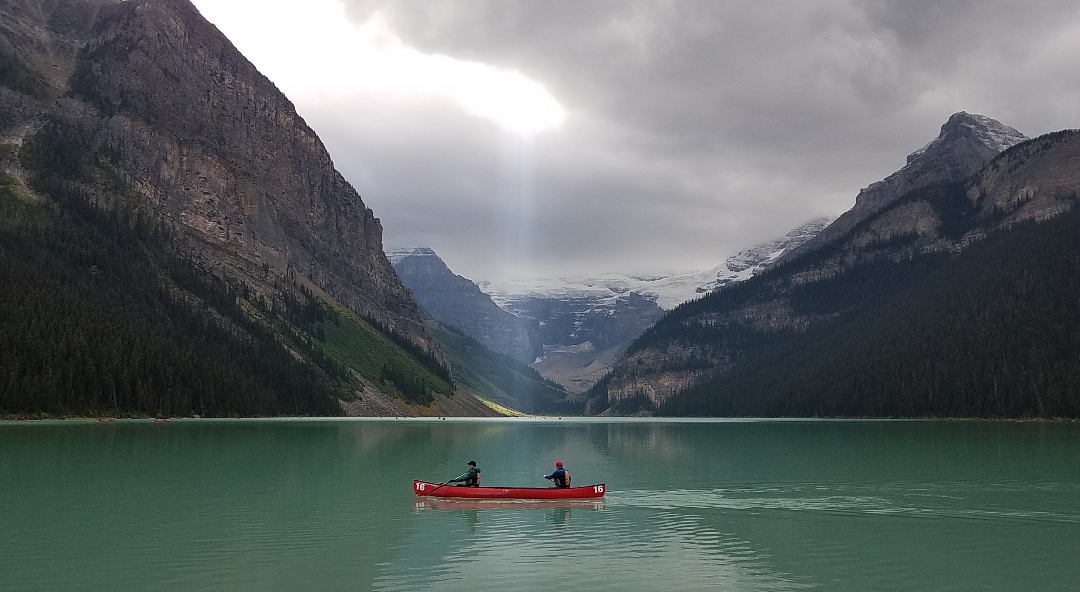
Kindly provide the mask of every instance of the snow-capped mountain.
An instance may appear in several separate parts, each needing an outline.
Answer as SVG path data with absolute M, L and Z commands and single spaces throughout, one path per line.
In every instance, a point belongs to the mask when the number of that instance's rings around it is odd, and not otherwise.
M 999 153 L 1015 145 L 1028 139 L 1023 133 L 992 118 L 977 114 L 970 114 L 962 111 L 953 115 L 943 127 L 941 134 L 921 148 L 910 154 L 907 158 L 907 164 L 911 164 L 928 153 L 938 152 L 949 147 L 947 145 L 955 136 L 968 137 L 974 142 L 982 145 L 994 153 Z
M 723 286 L 748 279 L 773 263 L 779 257 L 815 236 L 832 221 L 822 218 L 796 228 L 781 239 L 753 247 L 728 258 L 721 266 L 703 272 L 649 277 L 611 274 L 592 278 L 571 278 L 509 282 L 474 282 L 453 273 L 432 249 L 424 247 L 393 250 L 386 255 L 404 283 L 428 311 L 443 322 L 456 327 L 493 349 L 531 363 L 544 377 L 562 384 L 571 392 L 583 392 L 606 373 L 632 341 L 661 318 L 663 312 Z
M 938 403 L 932 394 L 914 405 L 909 393 L 938 390 L 895 387 L 896 381 L 931 374 L 924 384 L 940 385 L 943 372 L 953 372 L 957 384 L 985 373 L 927 365 L 941 356 L 937 353 L 910 354 L 924 343 L 935 343 L 936 352 L 979 351 L 966 359 L 979 359 L 987 351 L 1003 352 L 1015 344 L 1014 332 L 995 330 L 998 313 L 970 313 L 971 292 L 996 303 L 985 311 L 1010 310 L 1021 297 L 999 290 L 971 287 L 992 273 L 1002 255 L 962 258 L 960 252 L 998 240 L 998 249 L 1015 251 L 1024 244 L 1005 237 L 1018 222 L 1048 219 L 1075 207 L 1080 134 L 1066 130 L 1027 142 L 1020 132 L 988 117 L 961 112 L 950 116 L 935 139 L 911 154 L 903 168 L 862 190 L 849 211 L 809 239 L 779 255 L 776 264 L 791 263 L 769 282 L 773 288 L 743 298 L 708 301 L 683 315 L 666 317 L 632 355 L 617 362 L 605 384 L 597 391 L 592 413 L 623 401 L 651 401 L 643 407 L 664 405 L 686 394 L 710 409 L 733 414 L 842 414 L 919 415 Z M 928 340 L 929 331 L 911 326 L 933 327 L 947 317 L 944 306 L 975 320 L 968 325 L 985 339 L 1002 341 L 992 348 L 942 332 Z M 904 395 L 888 402 L 903 411 L 888 411 L 865 396 L 878 379 Z M 1014 270 L 1028 279 L 1005 278 L 1004 286 L 1026 285 L 1030 279 L 1018 254 Z M 792 356 L 790 336 L 794 330 L 810 336 Z M 813 285 L 820 299 L 801 300 L 798 290 Z M 758 345 L 753 354 L 739 345 L 748 338 Z M 850 269 L 884 269 L 889 273 L 849 273 Z M 616 408 L 618 413 L 634 412 L 636 403 Z M 876 351 L 876 362 L 868 362 L 863 352 Z M 924 291 L 902 291 L 925 281 Z M 743 340 L 725 340 L 736 329 Z M 971 400 L 943 403 L 961 408 Z M 963 392 L 987 392 L 992 390 L 966 387 Z M 936 268 L 950 254 L 959 256 Z M 685 330 L 708 325 L 709 331 Z M 886 374 L 880 368 L 895 361 Z M 850 344 L 859 336 L 857 350 Z
M 832 219 L 818 219 L 797 228 L 781 239 L 750 248 L 730 257 L 720 266 L 703 272 L 654 276 L 650 277 L 612 274 L 588 278 L 565 278 L 549 280 L 478 282 L 480 289 L 490 295 L 496 304 L 520 318 L 536 320 L 543 354 L 532 364 L 542 375 L 563 385 L 572 392 L 585 391 L 608 371 L 630 343 L 659 319 L 664 311 L 729 284 L 745 280 L 769 266 L 785 253 L 811 239 L 831 223 Z
M 721 265 L 706 271 L 682 274 L 642 276 L 610 274 L 593 277 L 578 277 L 523 281 L 477 282 L 481 290 L 490 295 L 499 306 L 511 312 L 517 312 L 518 302 L 531 298 L 549 298 L 587 302 L 595 309 L 612 309 L 619 298 L 625 298 L 632 293 L 654 301 L 664 310 L 669 310 L 689 300 L 700 297 L 723 286 L 748 279 L 773 263 L 785 253 L 806 243 L 832 222 L 833 218 L 820 218 L 790 231 L 785 237 L 744 250 L 730 257 Z

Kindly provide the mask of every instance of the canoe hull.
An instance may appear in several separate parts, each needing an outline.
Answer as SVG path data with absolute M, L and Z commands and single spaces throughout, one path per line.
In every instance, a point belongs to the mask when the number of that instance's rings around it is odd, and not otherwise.
M 534 500 L 567 499 L 591 499 L 604 497 L 606 490 L 606 484 L 598 484 L 581 487 L 561 488 L 550 487 L 546 488 L 512 488 L 490 487 L 469 487 L 444 485 L 416 480 L 413 485 L 414 492 L 417 496 L 426 497 L 469 499 L 511 499 Z

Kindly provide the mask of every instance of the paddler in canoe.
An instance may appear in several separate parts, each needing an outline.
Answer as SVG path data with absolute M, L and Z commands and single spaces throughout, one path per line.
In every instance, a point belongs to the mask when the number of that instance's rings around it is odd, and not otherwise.
M 545 475 L 544 478 L 547 479 L 552 480 L 554 488 L 569 488 L 570 486 L 571 480 L 569 472 L 564 469 L 563 463 L 560 459 L 555 462 L 555 471 L 549 475 Z
M 569 474 L 561 461 L 557 461 L 555 470 L 552 475 L 542 475 L 553 482 L 554 487 L 480 487 L 480 470 L 476 467 L 475 460 L 468 463 L 469 470 L 460 476 L 442 484 L 417 480 L 413 480 L 413 489 L 415 494 L 422 497 L 429 496 L 437 498 L 457 498 L 491 500 L 574 500 L 603 498 L 606 493 L 606 485 L 602 483 L 585 486 L 572 487 Z
M 466 464 L 469 468 L 467 472 L 454 479 L 449 480 L 447 483 L 463 483 L 464 486 L 469 487 L 480 487 L 480 475 L 481 471 L 476 467 L 476 461 L 470 461 Z

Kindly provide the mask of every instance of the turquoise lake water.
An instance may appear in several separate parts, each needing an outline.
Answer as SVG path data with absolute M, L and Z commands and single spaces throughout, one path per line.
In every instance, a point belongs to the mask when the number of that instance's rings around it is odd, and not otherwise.
M 358 591 L 659 590 L 1077 590 L 1080 582 L 1080 424 L 992 422 L 472 420 L 294 421 L 173 421 L 169 423 L 0 423 L 0 590 L 341 590 Z M 459 475 L 474 458 L 487 485 L 543 486 L 556 458 L 565 461 L 576 485 L 606 482 L 609 493 L 604 502 L 538 504 L 418 502 L 411 490 L 412 478 L 439 481 Z

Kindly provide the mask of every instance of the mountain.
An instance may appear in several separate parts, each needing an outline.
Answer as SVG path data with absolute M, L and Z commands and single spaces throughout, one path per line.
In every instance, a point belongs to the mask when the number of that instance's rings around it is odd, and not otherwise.
M 435 336 L 453 369 L 455 381 L 487 400 L 512 410 L 528 414 L 565 415 L 580 415 L 584 412 L 585 399 L 567 394 L 564 387 L 543 377 L 532 367 L 508 356 L 492 351 L 479 342 L 458 329 L 433 320 L 428 326 L 430 333 Z
M 701 272 L 648 275 L 609 274 L 596 276 L 490 282 L 485 280 L 478 285 L 503 309 L 514 309 L 516 302 L 530 298 L 542 298 L 566 301 L 579 299 L 587 305 L 610 306 L 616 300 L 632 293 L 653 301 L 663 310 L 670 310 L 685 302 L 700 297 L 726 285 L 745 280 L 770 266 L 784 255 L 810 241 L 833 222 L 833 218 L 820 218 L 798 227 L 779 239 L 754 246 L 729 257 L 720 266 Z
M 423 308 L 431 317 L 426 323 L 429 333 L 435 337 L 452 368 L 455 381 L 489 401 L 506 408 L 529 414 L 581 414 L 585 401 L 568 395 L 563 386 L 545 378 L 529 365 L 543 352 L 538 340 L 538 325 L 534 320 L 518 317 L 500 308 L 471 281 L 452 272 L 441 258 L 431 248 L 421 247 L 388 251 L 387 256 L 404 283 L 416 297 Z
M 538 371 L 547 380 L 576 392 L 584 391 L 603 374 L 626 345 L 655 321 L 662 312 L 653 301 L 626 290 L 563 291 L 557 294 L 497 294 L 498 304 L 475 283 L 453 273 L 431 248 L 421 247 L 389 251 L 387 255 L 404 283 L 413 293 L 426 311 L 451 331 L 438 332 L 444 339 L 459 333 L 474 339 L 486 348 L 515 360 L 517 364 L 532 365 L 530 372 Z
M 457 329 L 492 350 L 530 365 L 542 375 L 576 394 L 585 391 L 608 372 L 629 343 L 659 319 L 664 310 L 728 284 L 747 279 L 773 263 L 780 255 L 808 241 L 831 221 L 823 218 L 801 226 L 781 239 L 748 249 L 728 258 L 724 264 L 710 271 L 693 274 L 646 277 L 611 275 L 599 278 L 578 278 L 477 284 L 453 273 L 432 249 L 423 247 L 394 250 L 386 254 L 400 277 L 424 308 L 440 322 Z
M 659 319 L 663 312 L 652 299 L 643 297 L 632 291 L 621 293 L 593 291 L 589 292 L 564 293 L 559 296 L 532 294 L 524 294 L 500 298 L 510 310 L 522 318 L 533 319 L 538 325 L 539 339 L 543 345 L 543 355 L 532 364 L 540 374 L 566 387 L 570 392 L 579 393 L 593 385 L 610 367 L 631 341 Z
M 1076 386 L 1080 363 L 1073 354 L 1080 331 L 1080 311 L 1074 294 L 1080 255 L 1076 239 L 1080 214 L 1074 209 L 1080 184 L 1080 132 L 1065 131 L 1014 144 L 1020 134 L 988 118 L 960 113 L 951 117 L 937 140 L 912 155 L 904 169 L 864 191 L 855 207 L 818 236 L 761 274 L 675 309 L 631 345 L 612 373 L 590 390 L 590 413 L 648 412 L 707 415 L 1073 417 L 1080 413 Z
M 383 254 L 381 223 L 335 168 L 321 141 L 298 114 L 290 101 L 185 0 L 0 0 L 0 267 L 4 313 L 0 318 L 0 414 L 59 415 L 105 413 L 203 415 L 382 413 L 401 414 L 487 414 L 491 411 L 470 397 L 458 397 L 445 357 L 423 325 L 420 309 Z
M 531 365 L 542 375 L 562 385 L 572 393 L 582 393 L 603 376 L 629 343 L 657 320 L 664 313 L 652 297 L 646 297 L 634 291 L 633 286 L 642 282 L 640 278 L 612 277 L 596 280 L 559 280 L 524 282 L 480 283 L 481 287 L 500 307 L 529 322 L 543 350 Z
M 786 261 L 845 236 L 863 221 L 878 213 L 908 192 L 940 182 L 956 181 L 972 176 L 1003 151 L 1028 139 L 1020 132 L 995 120 L 981 115 L 958 112 L 950 117 L 942 127 L 938 136 L 923 147 L 908 155 L 906 165 L 891 175 L 862 189 L 856 198 L 855 206 L 801 247 L 792 249 L 778 260 Z
M 543 375 L 576 393 L 587 390 L 607 373 L 632 341 L 658 320 L 666 310 L 727 285 L 747 279 L 765 269 L 785 253 L 807 242 L 830 223 L 830 219 L 820 219 L 799 227 L 781 239 L 753 247 L 728 258 L 721 266 L 700 273 L 651 276 L 610 275 L 598 277 L 492 283 L 484 282 L 479 285 L 501 307 L 524 319 L 534 320 L 539 342 L 543 344 L 543 353 L 532 365 Z
M 834 218 L 823 218 L 814 220 L 796 228 L 780 239 L 751 247 L 730 257 L 721 265 L 708 271 L 691 274 L 666 276 L 655 278 L 640 279 L 635 283 L 634 290 L 643 295 L 655 297 L 658 305 L 666 310 L 670 310 L 683 303 L 703 296 L 727 285 L 746 280 L 769 267 L 786 254 L 798 248 L 813 239 L 833 222 Z
M 455 327 L 493 351 L 504 354 L 526 364 L 533 362 L 543 351 L 535 337 L 534 324 L 501 309 L 473 282 L 452 272 L 431 248 L 412 248 L 389 251 L 387 256 L 404 285 L 411 291 L 423 308 L 445 324 Z

